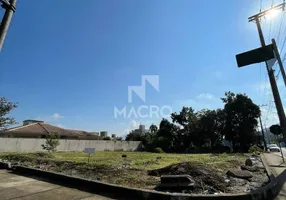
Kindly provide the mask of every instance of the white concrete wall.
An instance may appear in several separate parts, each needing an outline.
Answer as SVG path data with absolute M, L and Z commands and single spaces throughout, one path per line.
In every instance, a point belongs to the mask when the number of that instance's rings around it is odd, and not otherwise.
M 119 141 L 97 140 L 65 140 L 61 139 L 60 144 L 57 148 L 57 151 L 73 151 L 80 152 L 87 148 L 94 148 L 98 151 L 110 150 L 111 151 L 117 150 L 132 151 L 139 150 L 141 143 L 140 141 Z M 0 152 L 35 152 L 44 151 L 41 145 L 45 143 L 45 139 L 27 138 L 0 138 Z

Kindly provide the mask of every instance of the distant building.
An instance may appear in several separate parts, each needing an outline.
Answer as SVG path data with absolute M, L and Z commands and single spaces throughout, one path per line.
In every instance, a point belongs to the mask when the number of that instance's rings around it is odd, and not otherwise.
M 100 134 L 99 132 L 88 132 L 91 134 L 97 136 L 101 135 Z
M 139 129 L 136 129 L 131 132 L 133 132 L 143 134 L 144 134 L 148 131 L 145 129 L 145 125 L 139 125 Z
M 112 138 L 116 138 L 116 134 L 112 134 L 111 137 Z
M 31 119 L 27 120 L 24 120 L 23 122 L 23 126 L 28 125 L 34 123 L 44 123 L 44 121 L 34 120 L 29 120 Z
M 101 137 L 107 137 L 108 136 L 108 132 L 106 131 L 101 131 L 100 134 Z
M 145 133 L 146 132 L 145 129 L 145 125 L 139 125 L 139 129 L 140 133 Z

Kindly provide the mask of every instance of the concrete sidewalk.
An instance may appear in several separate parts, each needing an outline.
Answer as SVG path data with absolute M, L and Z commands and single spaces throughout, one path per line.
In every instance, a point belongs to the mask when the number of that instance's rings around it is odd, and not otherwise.
M 268 172 L 269 174 L 270 172 L 270 177 L 271 181 L 275 179 L 276 177 L 277 183 L 277 189 L 279 192 L 278 196 L 274 199 L 277 200 L 286 200 L 286 167 L 285 162 L 283 165 L 282 161 L 281 154 L 280 155 L 276 153 L 265 153 L 263 155 L 266 161 L 266 163 L 264 163 L 268 166 L 265 166 Z
M 110 199 L 110 198 L 82 191 L 73 188 L 69 188 L 54 184 L 50 183 L 37 179 L 29 177 L 18 175 L 6 170 L 0 170 L 0 199 L 3 200 L 40 200 L 38 199 L 44 200 L 48 199 L 57 200 L 67 200 L 71 199 L 88 200 L 106 200 Z

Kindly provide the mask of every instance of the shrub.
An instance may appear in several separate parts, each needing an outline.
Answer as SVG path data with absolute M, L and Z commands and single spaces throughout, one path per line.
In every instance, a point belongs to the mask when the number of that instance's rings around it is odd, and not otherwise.
M 45 144 L 42 144 L 42 147 L 43 149 L 48 151 L 49 152 L 55 152 L 57 147 L 60 143 L 59 142 L 59 134 L 55 133 L 50 133 L 52 134 L 48 134 L 46 137 L 46 139 Z
M 263 149 L 262 149 L 256 145 L 252 145 L 249 149 L 248 152 L 251 153 L 259 152 L 263 152 Z
M 161 149 L 163 148 L 157 147 L 154 149 L 155 154 L 156 153 L 166 153 Z

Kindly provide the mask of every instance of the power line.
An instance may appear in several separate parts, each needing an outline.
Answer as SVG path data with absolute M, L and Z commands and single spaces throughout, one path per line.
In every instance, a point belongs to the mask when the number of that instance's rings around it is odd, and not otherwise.
M 269 28 L 268 41 L 270 41 L 271 35 L 272 21 L 273 20 L 269 20 L 270 22 Z
M 285 53 L 283 58 L 282 61 L 285 61 L 286 59 L 286 53 Z
M 276 76 L 276 82 L 278 80 L 281 70 L 279 68 L 279 70 Z
M 265 124 L 267 124 L 267 122 L 269 119 L 269 113 L 272 113 L 273 107 L 274 109 L 274 105 L 271 97 L 269 100 L 268 106 L 269 105 L 267 110 L 266 117 L 264 121 L 265 121 Z
M 278 32 L 277 41 L 278 43 L 280 39 L 280 36 L 282 25 L 284 21 L 285 14 L 284 12 L 282 16 L 281 14 L 281 20 Z
M 280 52 L 283 52 L 283 49 L 286 41 L 286 37 L 285 37 L 281 48 Z

